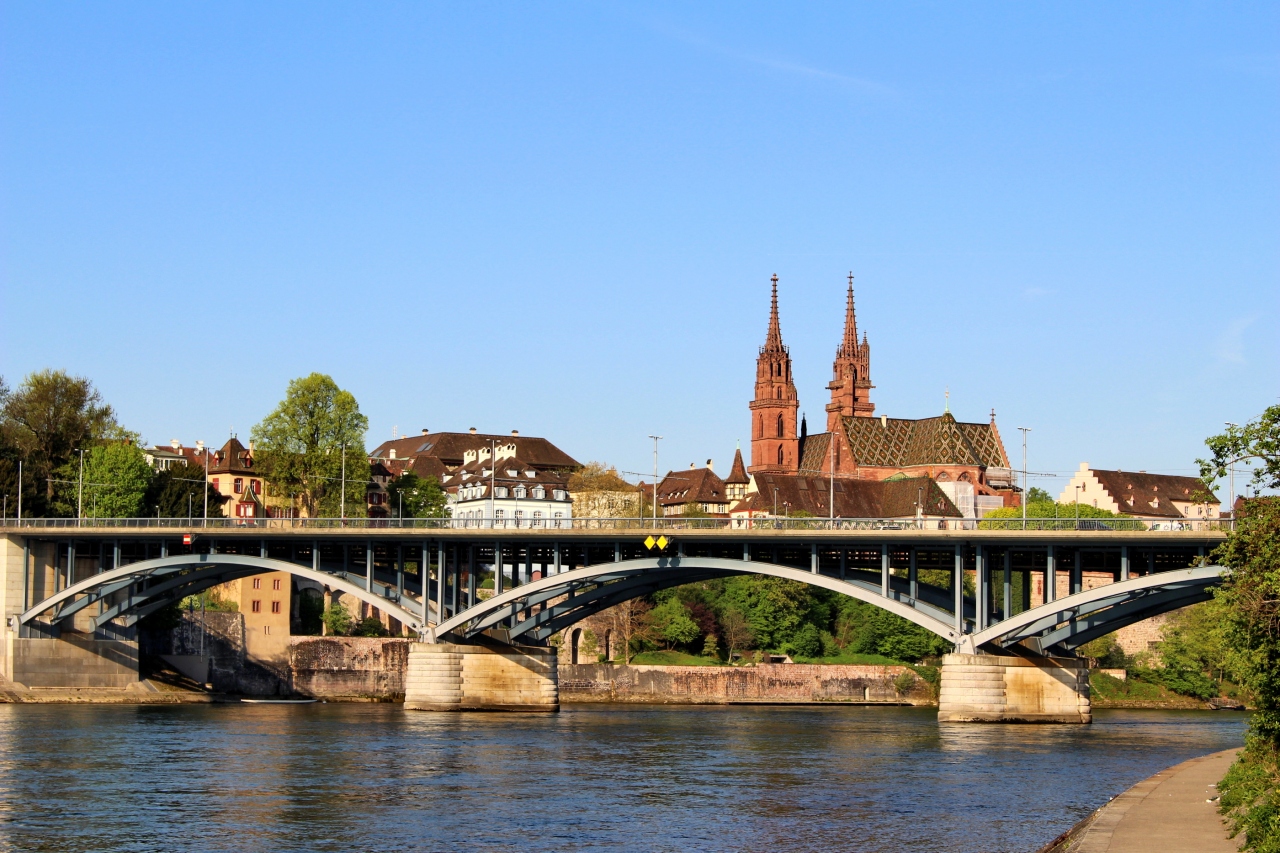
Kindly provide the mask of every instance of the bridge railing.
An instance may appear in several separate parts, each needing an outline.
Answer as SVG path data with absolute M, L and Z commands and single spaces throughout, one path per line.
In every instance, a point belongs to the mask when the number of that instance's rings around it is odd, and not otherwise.
M 190 531 L 195 530 L 275 530 L 279 531 L 386 530 L 426 531 L 443 530 L 522 530 L 549 535 L 571 531 L 666 531 L 717 530 L 729 532 L 769 531 L 916 531 L 975 530 L 1123 532 L 1144 531 L 1230 531 L 1232 519 L 1180 519 L 1133 517 L 1113 518 L 1032 518 L 966 519 L 759 517 L 750 518 L 698 518 L 666 517 L 655 519 L 621 518 L 511 519 L 403 518 L 153 518 L 11 518 L 0 520 L 0 528 L 26 530 L 63 530 L 122 529 Z

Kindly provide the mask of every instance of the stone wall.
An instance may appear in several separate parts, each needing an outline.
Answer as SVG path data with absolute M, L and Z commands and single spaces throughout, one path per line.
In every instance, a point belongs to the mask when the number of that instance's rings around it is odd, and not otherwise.
M 255 660 L 247 654 L 244 615 L 238 612 L 207 611 L 203 613 L 182 612 L 180 624 L 170 631 L 143 635 L 141 643 L 143 654 L 164 657 L 189 657 L 204 654 L 208 659 L 208 677 L 214 692 L 255 696 L 277 696 L 290 694 L 291 675 L 287 663 Z
M 560 696 L 562 702 L 623 702 L 689 704 L 776 703 L 828 703 L 932 705 L 933 699 L 929 684 L 907 666 L 881 666 L 780 664 L 760 664 L 737 667 L 701 666 L 659 666 L 599 664 L 560 665 Z
M 305 696 L 351 701 L 402 701 L 405 694 L 405 676 L 411 640 L 394 638 L 330 637 L 299 637 L 290 638 L 289 661 L 294 691 Z
M 68 633 L 60 639 L 30 639 L 12 638 L 12 681 L 29 688 L 126 688 L 138 684 L 138 646 L 135 642 L 80 638 Z
M 1013 722 L 1088 723 L 1092 720 L 1087 667 L 1083 661 L 1072 659 L 1001 657 L 990 655 L 944 654 L 941 671 L 938 718 L 940 722 Z
M 405 706 L 407 710 L 438 711 L 486 710 L 552 712 L 559 710 L 557 687 L 558 669 L 555 649 L 545 648 L 413 643 L 410 647 L 406 678 Z

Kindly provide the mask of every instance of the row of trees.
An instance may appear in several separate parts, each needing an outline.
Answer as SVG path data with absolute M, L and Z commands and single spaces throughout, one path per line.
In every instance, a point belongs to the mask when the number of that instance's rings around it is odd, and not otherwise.
M 744 575 L 689 584 L 619 605 L 595 618 L 594 634 L 608 629 L 618 640 L 618 656 L 629 662 L 633 653 L 659 648 L 731 661 L 736 653 L 753 651 L 781 653 L 804 659 L 836 658 L 848 655 L 874 655 L 897 661 L 914 662 L 945 652 L 950 644 L 919 626 L 872 605 L 805 583 L 763 576 Z
M 204 515 L 206 497 L 210 515 L 221 516 L 223 497 L 206 484 L 203 465 L 179 465 L 157 473 L 147 463 L 139 434 L 125 428 L 89 379 L 50 369 L 31 373 L 12 391 L 0 376 L 0 499 L 7 515 L 15 515 L 20 494 L 24 516 L 111 518 L 157 516 L 173 518 Z M 283 400 L 251 431 L 257 465 L 268 484 L 269 495 L 290 498 L 305 516 L 366 516 L 366 491 L 371 475 L 363 437 L 369 425 L 354 396 L 328 376 L 318 373 L 290 381 Z M 444 514 L 445 494 L 437 480 L 406 473 L 389 484 L 392 508 L 407 517 L 438 517 Z

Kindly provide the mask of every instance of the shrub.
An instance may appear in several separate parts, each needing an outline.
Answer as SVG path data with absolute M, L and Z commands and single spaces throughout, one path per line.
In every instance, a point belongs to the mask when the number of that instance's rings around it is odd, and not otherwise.
M 335 602 L 324 611 L 321 617 L 323 623 L 329 635 L 346 635 L 351 628 L 353 620 L 351 615 L 345 606 L 339 602 Z
M 358 623 L 352 632 L 352 636 L 369 637 L 386 637 L 390 633 L 378 618 L 371 616 L 367 616 Z

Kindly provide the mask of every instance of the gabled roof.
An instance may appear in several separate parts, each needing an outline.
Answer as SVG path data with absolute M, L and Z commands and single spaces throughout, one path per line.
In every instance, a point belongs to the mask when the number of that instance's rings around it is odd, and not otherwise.
M 249 450 L 233 436 L 221 449 L 215 452 L 208 469 L 210 474 L 261 474 L 253 468 L 253 458 Z
M 915 516 L 917 500 L 923 502 L 923 516 L 962 517 L 960 512 L 932 478 L 922 477 L 887 480 L 870 480 L 836 477 L 834 484 L 834 516 L 838 518 L 906 518 Z M 756 491 L 749 493 L 745 501 L 735 506 L 734 511 L 749 510 L 773 514 L 776 488 L 777 514 L 782 515 L 804 511 L 817 518 L 829 517 L 832 483 L 828 477 L 764 473 L 757 473 L 755 477 Z
M 800 471 L 807 473 L 816 472 L 830 473 L 830 433 L 818 433 L 806 437 L 801 450 Z
M 687 470 L 669 471 L 658 487 L 658 501 L 663 506 L 693 503 L 728 503 L 727 493 L 725 481 L 708 468 L 692 468 Z
M 414 436 L 384 442 L 370 452 L 370 458 L 389 458 L 393 449 L 397 459 L 412 459 L 422 456 L 436 456 L 446 467 L 455 467 L 463 464 L 465 452 L 489 448 L 493 445 L 515 444 L 517 457 L 538 468 L 580 468 L 580 464 L 545 438 L 473 433 L 439 433 Z
M 750 483 L 750 478 L 746 471 L 740 447 L 735 452 L 733 463 L 729 475 L 723 482 L 728 485 L 744 485 Z
M 1173 505 L 1173 501 L 1217 504 L 1220 500 L 1197 478 L 1180 476 L 1093 469 L 1089 469 L 1116 502 L 1123 513 L 1145 516 L 1182 517 L 1182 513 Z
M 935 465 L 971 465 L 989 467 L 1008 467 L 1007 457 L 993 422 L 989 424 L 959 422 L 948 412 L 938 417 L 919 419 L 844 417 L 844 427 L 857 464 L 870 467 L 905 467 Z

